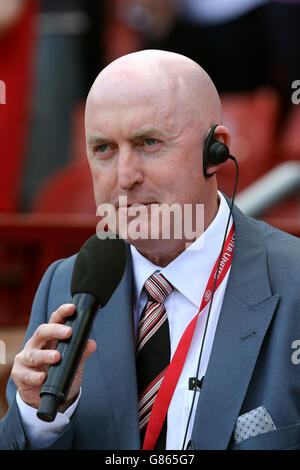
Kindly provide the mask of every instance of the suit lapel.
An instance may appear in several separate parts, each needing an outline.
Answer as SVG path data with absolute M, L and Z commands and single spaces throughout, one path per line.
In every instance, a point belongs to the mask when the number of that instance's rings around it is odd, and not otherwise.
M 139 449 L 139 439 L 137 393 L 136 378 L 134 341 L 132 311 L 132 269 L 130 252 L 128 248 L 128 258 L 126 270 L 123 278 L 115 293 L 105 308 L 101 309 L 94 324 L 93 331 L 98 347 L 97 351 L 101 370 L 108 388 L 109 398 L 115 416 L 116 428 L 116 434 L 120 443 L 120 449 Z
M 235 207 L 233 214 L 236 233 L 236 243 L 232 266 L 217 327 L 210 359 L 199 398 L 192 436 L 196 449 L 226 449 L 228 445 L 247 390 L 256 361 L 265 335 L 277 305 L 279 296 L 271 294 L 267 270 L 267 258 L 265 244 L 253 226 L 254 222 L 247 218 Z

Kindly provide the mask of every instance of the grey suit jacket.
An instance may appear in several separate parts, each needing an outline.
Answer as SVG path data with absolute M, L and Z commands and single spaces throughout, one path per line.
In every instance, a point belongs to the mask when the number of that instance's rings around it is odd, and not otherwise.
M 298 276 L 300 265 L 300 240 L 245 216 L 235 206 L 233 214 L 236 231 L 236 243 L 231 270 L 216 332 L 210 359 L 198 402 L 192 436 L 194 449 L 300 449 L 300 366 L 292 360 L 293 342 L 300 339 L 300 293 Z M 91 335 L 97 342 L 98 349 L 88 360 L 85 365 L 80 402 L 76 411 L 65 431 L 50 448 L 55 449 L 140 449 L 138 423 L 137 398 L 132 313 L 132 271 L 130 258 L 122 281 L 109 303 L 97 315 Z M 51 313 L 63 303 L 71 301 L 69 287 L 75 257 L 55 262 L 47 271 L 36 294 L 27 335 L 28 339 L 40 323 L 47 322 Z M 22 428 L 15 399 L 16 390 L 11 379 L 6 390 L 10 409 L 0 424 L 0 448 L 32 448 Z M 276 430 L 248 438 L 238 444 L 234 442 L 233 435 L 238 416 L 263 405 L 272 417 Z

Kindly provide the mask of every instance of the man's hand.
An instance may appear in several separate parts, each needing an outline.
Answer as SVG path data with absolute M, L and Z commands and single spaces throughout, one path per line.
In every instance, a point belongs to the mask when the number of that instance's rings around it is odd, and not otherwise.
M 51 316 L 48 324 L 41 324 L 36 330 L 33 335 L 27 342 L 24 348 L 20 353 L 16 355 L 12 371 L 12 378 L 24 402 L 37 409 L 41 400 L 40 393 L 42 385 L 46 378 L 46 374 L 49 366 L 60 361 L 60 353 L 55 350 L 58 341 L 71 337 L 72 331 L 71 327 L 64 325 L 66 319 L 74 313 L 75 307 L 73 304 L 64 304 L 55 311 Z M 96 343 L 92 340 L 88 340 L 87 344 L 71 387 L 69 393 L 66 403 L 58 410 L 62 412 L 74 401 L 79 392 L 81 383 L 84 364 L 85 360 L 96 350 Z

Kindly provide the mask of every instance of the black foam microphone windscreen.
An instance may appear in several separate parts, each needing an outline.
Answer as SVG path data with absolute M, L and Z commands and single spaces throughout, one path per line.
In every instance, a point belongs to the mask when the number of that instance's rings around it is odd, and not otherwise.
M 50 422 L 55 419 L 58 409 L 66 400 L 81 358 L 91 331 L 95 316 L 99 308 L 106 305 L 121 281 L 125 270 L 127 250 L 124 240 L 116 238 L 115 234 L 106 233 L 107 238 L 99 239 L 97 234 L 93 236 L 84 243 L 77 256 L 74 265 L 71 283 L 71 293 L 76 310 L 70 318 L 65 323 L 73 328 L 71 338 L 59 341 L 56 349 L 60 352 L 61 358 L 59 362 L 49 367 L 46 379 L 41 390 L 41 401 L 36 415 L 42 420 Z
M 120 238 L 113 239 L 117 235 L 108 233 L 106 239 L 99 239 L 96 233 L 85 242 L 81 248 L 76 258 L 74 265 L 70 289 L 72 297 L 76 294 L 83 293 L 88 293 L 95 297 L 101 307 L 106 305 L 122 278 L 125 269 L 126 261 L 126 246 L 124 241 Z

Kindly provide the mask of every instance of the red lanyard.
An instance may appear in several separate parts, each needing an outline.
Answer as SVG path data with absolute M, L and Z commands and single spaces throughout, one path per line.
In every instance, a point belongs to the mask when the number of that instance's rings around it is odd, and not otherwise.
M 200 314 L 210 301 L 217 271 L 220 256 L 219 256 L 212 271 L 206 287 L 198 313 L 189 324 L 183 334 L 175 352 L 171 362 L 166 372 L 154 403 L 152 409 L 146 432 L 143 446 L 143 450 L 153 450 L 161 430 L 174 392 L 180 376 L 192 339 L 199 314 Z M 226 240 L 222 257 L 220 264 L 218 278 L 216 284 L 215 289 L 216 291 L 224 279 L 232 263 L 233 250 L 235 238 L 234 229 L 234 224 L 231 229 Z

